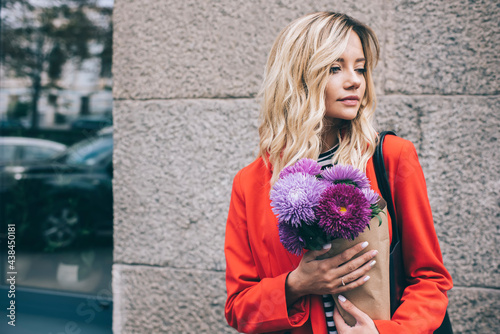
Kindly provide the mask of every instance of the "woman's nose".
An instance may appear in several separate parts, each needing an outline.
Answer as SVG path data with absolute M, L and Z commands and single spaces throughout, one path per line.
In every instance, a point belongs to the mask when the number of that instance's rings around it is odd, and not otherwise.
M 346 75 L 347 76 L 345 80 L 344 87 L 346 89 L 356 89 L 360 87 L 362 78 L 361 77 L 354 69 L 347 72 Z

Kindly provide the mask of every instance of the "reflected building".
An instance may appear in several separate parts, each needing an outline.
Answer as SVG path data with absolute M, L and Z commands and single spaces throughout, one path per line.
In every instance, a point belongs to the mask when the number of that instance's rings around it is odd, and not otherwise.
M 112 95 L 112 77 L 109 69 L 103 70 L 103 66 L 110 67 L 111 60 L 103 59 L 102 54 L 107 42 L 100 37 L 89 41 L 87 46 L 88 54 L 84 59 L 70 57 L 65 60 L 56 79 L 50 77 L 50 64 L 44 64 L 40 76 L 41 89 L 37 105 L 39 118 L 38 122 L 39 128 L 68 128 L 72 121 L 81 116 L 92 114 L 111 116 L 113 102 Z M 0 66 L 0 119 L 17 118 L 28 128 L 31 124 L 31 117 L 28 105 L 32 104 L 34 87 L 33 80 L 26 76 L 19 76 L 6 59 Z M 90 7 L 82 9 L 86 16 L 95 27 L 104 31 L 111 29 L 111 16 L 109 11 L 103 11 L 101 7 Z M 5 15 L 20 16 L 25 15 L 18 7 L 2 9 Z M 52 25 L 58 27 L 68 24 L 69 19 L 59 17 L 53 20 Z M 43 57 L 50 58 L 51 43 L 45 42 L 42 48 Z M 34 2 L 50 8 L 51 1 Z M 46 7 L 39 7 L 31 16 L 42 15 L 35 12 L 46 10 Z M 109 60 L 109 64 L 102 63 Z

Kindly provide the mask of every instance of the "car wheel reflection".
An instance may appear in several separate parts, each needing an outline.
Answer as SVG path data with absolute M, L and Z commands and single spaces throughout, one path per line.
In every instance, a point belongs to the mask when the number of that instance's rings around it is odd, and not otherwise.
M 42 249 L 46 252 L 53 252 L 59 249 L 71 249 L 87 247 L 90 241 L 94 246 L 97 241 L 108 242 L 112 237 L 113 219 L 112 174 L 112 158 L 113 142 L 112 133 L 106 132 L 94 137 L 90 137 L 73 145 L 57 156 L 47 160 L 0 168 L 0 223 L 5 231 L 7 223 L 17 223 L 16 237 L 22 249 Z
M 51 210 L 45 214 L 42 223 L 42 235 L 46 246 L 54 249 L 69 246 L 81 235 L 80 216 L 78 212 L 70 202 L 63 202 L 53 205 Z

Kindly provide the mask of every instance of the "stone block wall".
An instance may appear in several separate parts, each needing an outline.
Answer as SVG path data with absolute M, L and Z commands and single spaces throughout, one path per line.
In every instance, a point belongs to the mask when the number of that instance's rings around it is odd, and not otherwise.
M 223 241 L 232 179 L 238 170 L 254 159 L 258 142 L 257 131 L 258 101 L 254 98 L 259 88 L 268 51 L 280 30 L 290 21 L 311 11 L 330 10 L 345 12 L 369 24 L 376 32 L 381 42 L 382 58 L 375 72 L 378 97 L 377 129 L 393 129 L 416 145 L 426 178 L 437 231 L 446 265 L 454 279 L 455 287 L 450 293 L 449 311 L 456 333 L 494 333 L 499 331 L 500 301 L 500 253 L 497 245 L 500 233 L 500 144 L 500 95 L 499 27 L 500 7 L 497 1 L 455 0 L 451 1 L 369 0 L 352 1 L 240 0 L 200 1 L 146 0 L 142 1 L 116 0 L 114 14 L 114 140 L 114 263 L 113 267 L 114 333 L 235 333 L 226 325 L 223 313 L 225 294 Z

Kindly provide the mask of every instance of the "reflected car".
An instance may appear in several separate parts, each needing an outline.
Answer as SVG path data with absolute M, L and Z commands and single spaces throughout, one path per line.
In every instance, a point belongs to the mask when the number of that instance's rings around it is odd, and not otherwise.
M 46 160 L 55 156 L 64 151 L 67 147 L 66 145 L 56 142 L 48 140 L 24 137 L 0 137 L 0 166 L 20 164 L 27 162 L 42 160 Z
M 107 127 L 112 126 L 113 122 L 111 116 L 103 115 L 89 115 L 85 116 L 82 116 L 78 118 L 71 123 L 71 130 L 85 130 L 89 131 L 98 130 Z
M 57 156 L 47 160 L 6 166 L 0 172 L 0 220 L 5 224 L 16 224 L 16 246 L 33 248 L 56 249 L 87 244 L 90 237 L 112 237 L 113 216 L 112 211 L 113 202 L 112 195 L 112 157 L 113 143 L 112 134 L 108 133 L 86 139 L 71 146 Z

